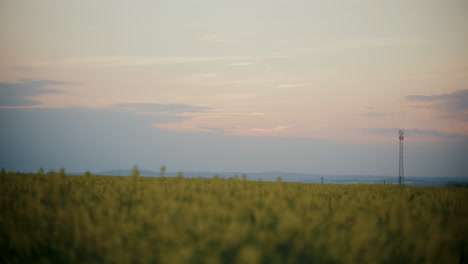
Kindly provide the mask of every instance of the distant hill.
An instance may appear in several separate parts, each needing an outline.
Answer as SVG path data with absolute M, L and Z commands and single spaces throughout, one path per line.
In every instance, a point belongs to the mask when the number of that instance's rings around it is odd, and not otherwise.
M 360 175 L 331 175 L 313 174 L 297 173 L 275 172 L 262 172 L 260 173 L 246 173 L 249 180 L 275 181 L 279 178 L 285 182 L 315 183 L 319 184 L 323 181 L 324 184 L 357 184 L 361 183 L 366 184 L 398 184 L 398 176 Z M 468 182 L 468 177 L 459 178 L 455 177 L 420 177 L 415 176 L 411 177 L 405 177 L 405 185 L 416 186 L 444 186 L 451 182 L 466 183 Z M 183 172 L 184 177 L 191 178 L 213 178 L 217 176 L 226 179 L 228 179 L 236 175 L 240 177 L 245 173 L 237 172 Z M 131 170 L 126 169 L 122 170 L 111 170 L 97 173 L 101 175 L 118 176 L 127 176 L 131 174 Z M 140 170 L 140 175 L 150 177 L 160 177 L 160 172 L 149 170 Z M 179 173 L 173 172 L 166 172 L 165 177 L 175 177 Z
M 127 176 L 131 175 L 132 171 L 131 169 L 122 169 L 118 170 L 112 170 L 96 173 L 101 175 L 116 176 Z M 139 170 L 141 176 L 159 176 L 160 174 L 161 173 L 150 170 Z

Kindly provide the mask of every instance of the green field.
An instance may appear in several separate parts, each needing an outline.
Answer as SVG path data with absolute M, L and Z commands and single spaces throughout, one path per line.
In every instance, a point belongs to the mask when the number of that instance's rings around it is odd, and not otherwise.
M 468 188 L 444 187 L 414 187 L 390 185 L 325 185 L 241 180 L 171 178 L 119 177 L 86 175 L 72 176 L 62 174 L 27 174 L 2 172 L 0 176 L 0 263 L 258 263 L 468 263 Z

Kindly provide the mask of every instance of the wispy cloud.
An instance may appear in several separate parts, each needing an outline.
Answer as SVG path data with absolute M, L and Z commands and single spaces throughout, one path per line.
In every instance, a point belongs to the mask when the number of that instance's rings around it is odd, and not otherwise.
M 131 112 L 137 116 L 142 117 L 150 122 L 153 127 L 169 131 L 188 132 L 201 132 L 197 127 L 192 125 L 193 121 L 191 120 L 199 114 L 209 111 L 212 108 L 181 104 L 167 104 L 145 103 L 119 103 L 112 106 L 113 109 L 119 109 Z
M 410 136 L 426 136 L 437 137 L 447 139 L 463 140 L 467 140 L 468 136 L 466 135 L 454 134 L 450 133 L 446 133 L 435 130 L 425 130 L 415 129 L 411 129 L 409 130 L 405 130 L 405 133 Z
M 52 80 L 45 80 L 23 79 L 17 83 L 0 83 L 0 107 L 21 107 L 38 105 L 41 103 L 31 97 L 34 97 L 43 94 L 61 93 L 62 91 L 56 89 L 52 89 L 48 87 L 54 86 L 69 85 L 74 83 Z
M 443 100 L 462 99 L 467 104 L 464 106 L 468 108 L 468 90 L 461 90 L 451 93 L 435 95 L 410 95 L 405 97 L 406 100 L 413 101 L 438 101 Z
M 313 84 L 314 83 L 298 83 L 296 84 L 282 84 L 277 87 L 280 88 L 296 88 L 300 87 L 309 86 Z
M 267 59 L 276 59 L 289 58 L 285 56 L 152 56 L 98 56 L 94 57 L 79 57 L 53 61 L 28 61 L 20 63 L 23 66 L 29 67 L 52 66 L 73 66 L 96 67 L 122 67 L 145 66 L 154 66 L 163 65 L 184 64 L 201 63 L 210 62 L 225 62 L 238 63 Z
M 291 133 L 290 128 L 293 127 L 288 125 L 266 126 L 262 126 L 261 122 L 266 114 L 262 112 L 226 112 L 221 109 L 214 109 L 203 113 L 195 113 L 191 115 L 190 118 L 178 123 L 168 123 L 156 124 L 153 126 L 163 130 L 171 131 L 197 133 L 200 132 L 208 132 L 216 134 L 234 136 L 284 136 Z
M 244 127 L 239 127 L 223 129 L 222 133 L 227 135 L 244 136 L 276 136 L 281 135 L 286 131 L 291 128 L 292 128 L 292 126 L 280 125 L 282 126 L 278 126 L 270 128 L 266 128 Z
M 202 132 L 213 132 L 213 130 L 209 128 L 198 126 L 194 124 L 191 122 L 179 122 L 177 123 L 168 123 L 154 124 L 153 126 L 156 128 L 168 131 L 179 132 L 197 133 Z
M 448 73 L 446 74 L 435 74 L 417 75 L 411 76 L 406 79 L 430 79 L 449 78 L 459 78 L 468 77 L 468 73 Z
M 399 130 L 399 128 L 366 128 L 362 130 L 364 131 L 363 132 L 370 134 L 383 135 L 388 135 L 397 134 Z
M 258 112 L 253 112 L 255 113 L 250 113 L 249 116 L 263 116 L 266 114 Z
M 444 94 L 430 95 L 410 95 L 405 97 L 406 101 L 419 102 L 429 104 L 433 108 L 440 112 L 439 118 L 446 119 L 455 119 L 463 121 L 468 122 L 468 90 L 462 90 L 454 92 Z
M 207 73 L 203 74 L 195 74 L 190 77 L 199 78 L 210 78 L 218 76 L 218 74 L 214 73 Z
M 412 137 L 425 137 L 425 136 L 441 138 L 441 139 L 458 140 L 468 140 L 468 135 L 454 134 L 450 133 L 446 133 L 435 130 L 408 129 L 405 129 L 405 135 Z M 379 135 L 395 135 L 395 138 L 398 134 L 398 128 L 368 128 L 363 130 L 365 133 Z
M 233 83 L 241 84 L 246 83 L 250 83 L 265 82 L 271 82 L 274 80 L 264 80 L 260 79 L 256 80 L 257 79 L 253 79 L 249 80 L 237 80 L 230 82 Z
M 150 113 L 171 114 L 196 113 L 205 112 L 211 109 L 210 108 L 190 105 L 180 104 L 165 104 L 143 103 L 120 103 L 118 104 L 114 104 L 113 107 L 130 111 L 137 112 Z
M 250 62 L 236 62 L 234 63 L 229 64 L 232 66 L 249 66 L 254 64 L 256 63 Z
M 380 117 L 387 116 L 390 114 L 378 112 L 368 112 L 370 113 L 365 113 L 364 116 L 373 117 Z
M 386 47 L 395 46 L 410 45 L 414 45 L 426 42 L 429 40 L 423 38 L 413 37 L 389 37 L 387 38 L 374 38 L 354 39 L 338 41 L 333 43 L 328 47 L 335 48 L 345 49 L 366 48 Z

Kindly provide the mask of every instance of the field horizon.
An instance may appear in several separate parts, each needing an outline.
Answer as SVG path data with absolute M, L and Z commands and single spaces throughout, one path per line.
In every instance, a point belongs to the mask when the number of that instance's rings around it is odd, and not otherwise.
M 394 184 L 398 184 L 398 176 L 386 175 L 347 174 L 317 174 L 311 173 L 289 172 L 276 171 L 258 172 L 227 171 L 222 172 L 216 171 L 166 171 L 162 174 L 167 177 L 176 177 L 181 173 L 188 178 L 203 178 L 208 179 L 216 177 L 227 179 L 237 176 L 246 175 L 249 180 L 258 181 L 275 181 L 280 177 L 282 181 L 296 183 L 318 183 L 329 184 Z M 414 186 L 422 186 L 433 187 L 444 186 L 453 183 L 468 183 L 468 176 L 464 177 L 448 177 L 442 176 L 438 177 L 430 176 L 405 176 L 405 185 Z M 126 176 L 131 175 L 133 169 L 112 169 L 97 172 L 84 170 L 85 171 L 65 171 L 70 175 L 82 175 L 86 173 L 90 173 L 95 175 L 110 176 Z M 158 177 L 162 175 L 160 171 L 148 169 L 138 169 L 140 176 L 149 177 Z M 11 171 L 22 173 L 35 173 L 31 171 Z M 44 171 L 47 172 L 54 172 L 55 170 Z

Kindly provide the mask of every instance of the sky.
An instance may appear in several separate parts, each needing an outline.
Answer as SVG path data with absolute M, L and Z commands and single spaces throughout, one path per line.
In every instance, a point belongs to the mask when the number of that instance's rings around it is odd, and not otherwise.
M 136 163 L 140 168 L 157 170 L 163 164 L 171 171 L 265 172 L 274 171 L 328 174 L 398 175 L 398 129 L 405 129 L 405 174 L 409 176 L 468 176 L 468 17 L 468 2 L 463 0 L 224 0 L 170 0 L 112 1 L 0 0 L 0 167 L 10 170 L 35 171 L 39 168 L 52 169 L 65 168 L 69 171 L 98 171 L 130 168 Z

